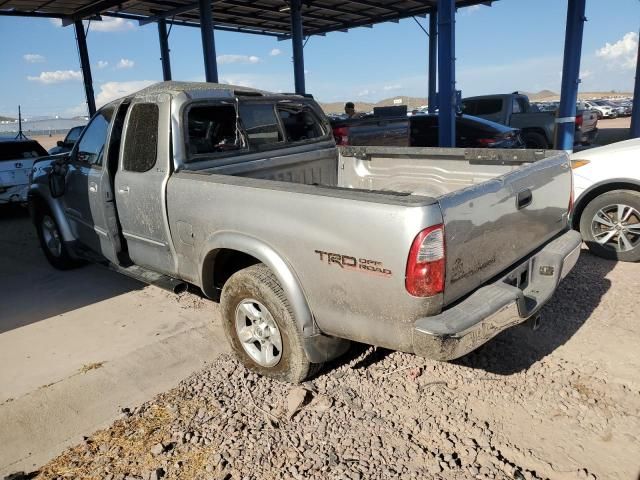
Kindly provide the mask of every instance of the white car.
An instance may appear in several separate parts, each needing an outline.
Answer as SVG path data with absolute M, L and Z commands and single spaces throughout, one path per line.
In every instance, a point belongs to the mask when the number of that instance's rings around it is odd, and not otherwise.
M 5 137 L 7 138 L 0 138 L 0 205 L 11 203 L 25 203 L 27 200 L 27 194 L 29 183 L 29 176 L 36 158 L 47 155 L 46 151 L 37 141 L 21 138 Z
M 599 119 L 604 118 L 617 118 L 618 114 L 617 110 L 603 101 L 583 101 L 584 104 L 587 110 L 588 109 L 596 111 Z
M 572 216 L 572 224 L 575 229 L 579 230 L 588 247 L 593 253 L 606 258 L 632 262 L 640 260 L 640 138 L 637 138 L 571 154 L 571 160 L 574 176 L 574 208 Z

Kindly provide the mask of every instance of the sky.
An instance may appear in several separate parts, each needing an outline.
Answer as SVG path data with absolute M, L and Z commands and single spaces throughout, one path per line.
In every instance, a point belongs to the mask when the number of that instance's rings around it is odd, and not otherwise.
M 459 9 L 456 16 L 456 79 L 463 96 L 519 91 L 535 92 L 545 89 L 559 92 L 560 87 L 567 0 L 499 0 L 489 7 L 483 5 Z M 427 96 L 428 37 L 411 18 L 395 23 L 388 23 L 310 38 L 304 49 L 307 91 L 323 102 L 344 101 L 377 101 L 392 96 Z M 16 116 L 18 103 L 26 117 L 57 115 L 64 117 L 86 114 L 86 106 L 73 27 L 63 27 L 56 20 L 0 17 L 0 115 Z M 103 21 L 91 21 L 87 37 L 97 105 L 127 94 L 162 78 L 157 30 L 155 23 L 140 27 L 137 22 L 103 17 Z M 640 0 L 587 0 L 581 67 L 581 91 L 632 91 L 640 23 Z M 263 36 L 217 31 L 215 36 L 219 76 L 223 82 L 276 91 L 294 91 L 291 42 Z M 173 80 L 204 81 L 204 71 L 200 33 L 196 28 L 174 26 L 169 37 Z M 428 19 L 417 18 L 427 29 Z

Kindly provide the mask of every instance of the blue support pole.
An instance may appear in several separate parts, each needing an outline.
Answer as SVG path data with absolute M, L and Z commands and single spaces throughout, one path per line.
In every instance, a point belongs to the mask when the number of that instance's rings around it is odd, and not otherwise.
M 161 60 L 163 75 L 163 81 L 169 81 L 172 79 L 171 70 L 168 38 L 166 24 L 166 20 L 163 18 L 159 18 L 157 24 L 158 22 L 159 45 L 160 43 Z
M 303 32 L 302 9 L 302 0 L 291 0 L 290 5 L 291 27 L 293 54 L 294 73 L 295 93 L 300 94 L 305 94 L 304 58 L 303 49 Z
M 635 82 L 633 102 L 633 106 L 631 122 L 630 133 L 630 138 L 640 138 L 640 44 L 638 47 Z
M 89 115 L 90 117 L 94 115 L 96 111 L 95 99 L 88 51 L 84 26 L 82 20 L 76 20 L 74 23 L 77 43 L 79 54 L 87 104 Z
M 455 74 L 455 0 L 438 0 L 437 10 L 438 20 L 438 67 L 439 91 L 438 95 L 439 117 L 439 147 L 455 147 L 455 119 L 456 115 Z
M 199 0 L 200 23 L 205 71 L 205 77 L 207 82 L 218 83 L 218 76 L 216 55 L 211 4 L 211 0 Z
M 554 148 L 572 152 L 574 142 L 575 128 L 576 105 L 578 93 L 580 64 L 585 16 L 585 0 L 568 0 L 564 54 L 560 101 L 556 121 Z
M 428 113 L 435 113 L 437 102 L 437 47 L 438 43 L 437 20 L 437 14 L 432 11 L 429 15 L 429 53 L 428 76 Z

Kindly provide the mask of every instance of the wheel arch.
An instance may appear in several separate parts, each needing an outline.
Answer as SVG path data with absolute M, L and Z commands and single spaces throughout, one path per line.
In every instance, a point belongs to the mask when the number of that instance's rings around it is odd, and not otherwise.
M 596 183 L 583 192 L 576 200 L 571 217 L 571 227 L 578 231 L 582 214 L 587 206 L 592 200 L 605 193 L 616 190 L 628 190 L 640 192 L 640 180 L 624 178 L 616 178 Z
M 521 130 L 521 137 L 523 137 L 528 133 L 535 133 L 543 136 L 548 145 L 552 145 L 552 139 L 549 135 L 549 131 L 548 133 L 543 127 L 523 127 L 519 130 Z
M 63 240 L 68 243 L 76 241 L 69 223 L 66 218 L 62 204 L 58 199 L 51 198 L 46 191 L 42 191 L 37 184 L 33 184 L 28 192 L 27 197 L 28 206 L 31 218 L 35 223 L 37 211 L 44 209 L 48 209 L 54 217 Z
M 301 284 L 290 266 L 274 248 L 257 238 L 236 232 L 218 232 L 209 238 L 205 245 L 200 260 L 200 284 L 203 291 L 208 297 L 218 301 L 223 283 L 236 271 L 256 263 L 263 263 L 270 268 L 278 280 L 289 301 L 296 320 L 304 336 L 312 336 L 320 333 L 316 325 Z M 231 268 L 220 269 L 220 262 L 224 260 L 228 262 L 232 257 Z

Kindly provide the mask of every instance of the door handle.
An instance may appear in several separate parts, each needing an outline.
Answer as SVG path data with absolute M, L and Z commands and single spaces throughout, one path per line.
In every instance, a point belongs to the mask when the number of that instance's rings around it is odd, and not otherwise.
M 127 186 L 123 186 L 118 189 L 118 193 L 121 194 L 128 194 L 129 192 L 129 187 Z
M 89 192 L 93 193 L 97 193 L 98 189 L 97 184 L 93 182 L 90 182 L 89 185 Z
M 517 209 L 521 209 L 524 208 L 532 203 L 532 193 L 530 189 L 525 189 L 517 194 Z

